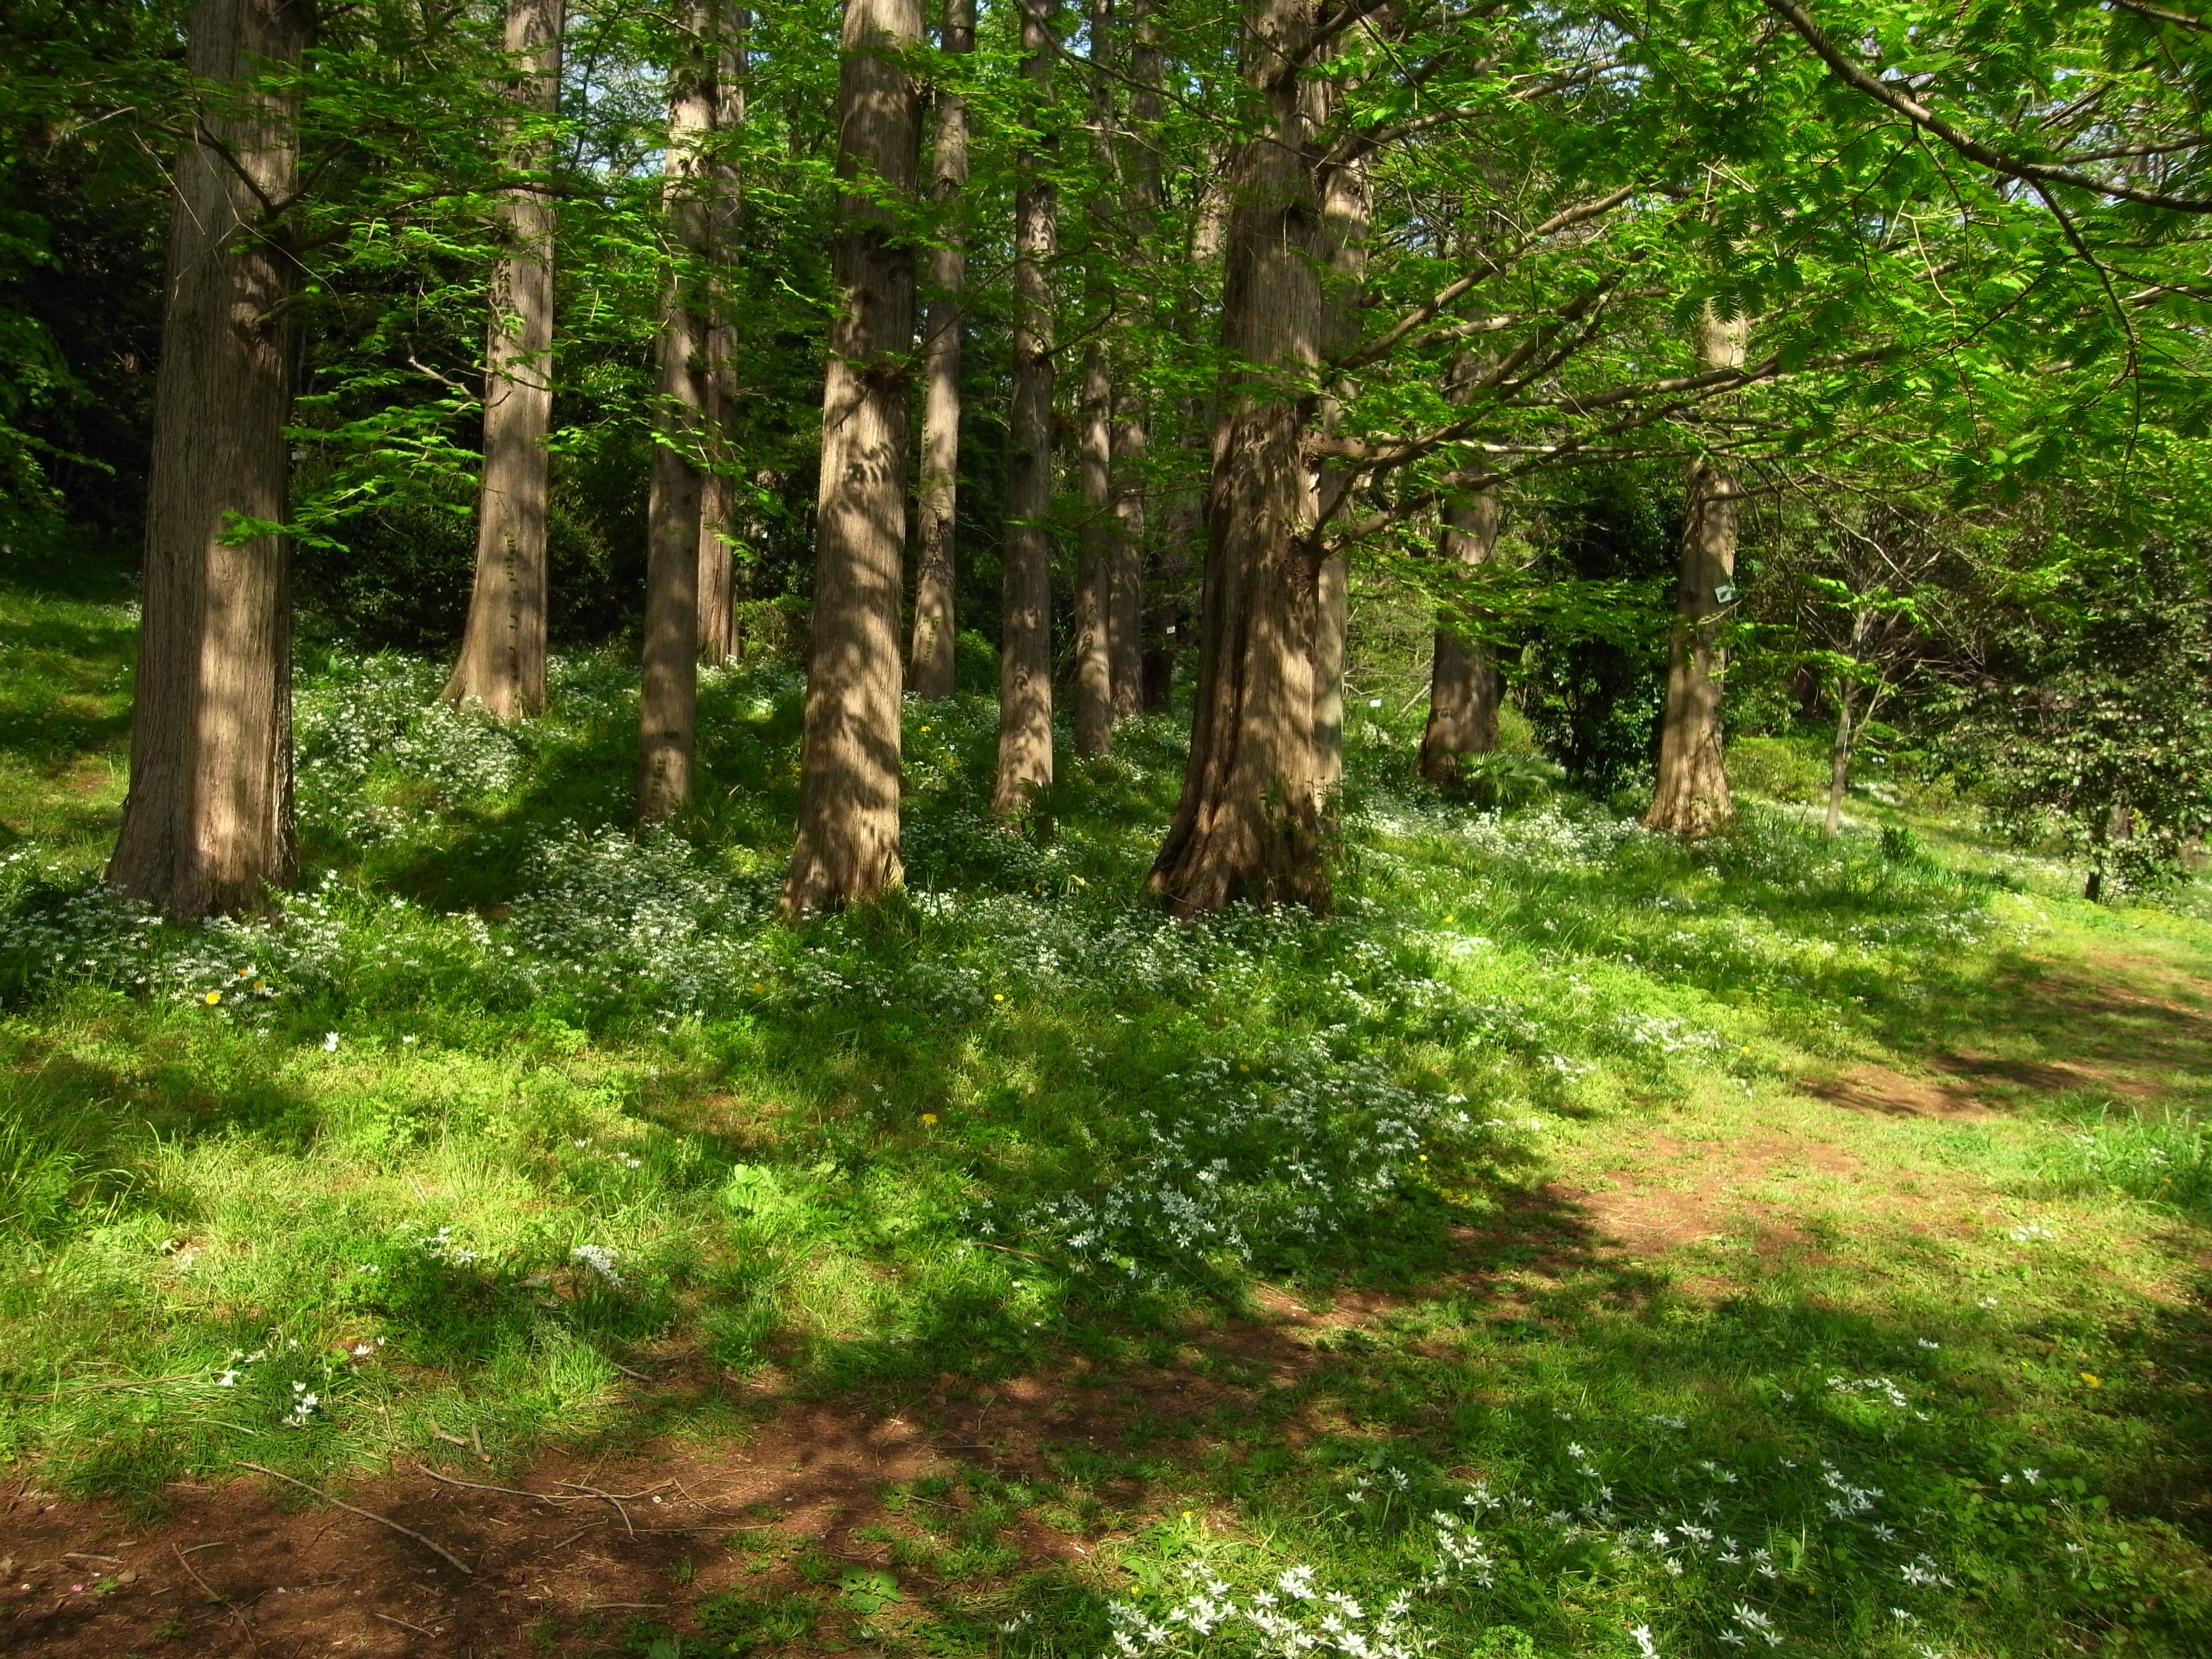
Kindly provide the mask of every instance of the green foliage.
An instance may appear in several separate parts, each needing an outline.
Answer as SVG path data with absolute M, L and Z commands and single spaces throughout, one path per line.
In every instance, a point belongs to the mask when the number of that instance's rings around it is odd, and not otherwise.
M 2142 561 L 2077 567 L 2069 586 L 2045 601 L 2012 607 L 1996 646 L 2002 676 L 1966 697 L 1953 733 L 1962 766 L 1981 787 L 1994 819 L 2020 842 L 2049 839 L 2089 866 L 2093 897 L 2108 873 L 2126 887 L 2141 890 L 2180 875 L 2184 849 L 2212 825 L 2212 592 L 2196 549 L 2149 549 Z

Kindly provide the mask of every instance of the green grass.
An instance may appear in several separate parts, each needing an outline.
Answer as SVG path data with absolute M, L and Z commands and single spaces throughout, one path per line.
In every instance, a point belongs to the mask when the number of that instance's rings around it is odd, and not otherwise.
M 1139 1651 L 1261 1652 L 1253 1596 L 1297 1566 L 1381 1652 L 1384 1607 L 1455 1655 L 1984 1655 L 2212 1652 L 2204 1525 L 2209 924 L 2176 908 L 2086 907 L 2066 874 L 1971 842 L 1938 816 L 1824 843 L 1795 810 L 1753 805 L 1735 835 L 1686 850 L 1566 799 L 1487 817 L 1411 785 L 1408 727 L 1356 720 L 1338 913 L 1164 922 L 1139 892 L 1177 778 L 1179 732 L 1150 719 L 1056 790 L 1057 839 L 1042 849 L 985 823 L 994 717 L 978 698 L 908 708 L 908 897 L 793 934 L 769 916 L 795 799 L 799 681 L 780 665 L 708 677 L 696 817 L 643 843 L 621 831 L 635 706 L 619 660 L 564 663 L 550 716 L 514 734 L 429 707 L 437 665 L 332 654 L 302 668 L 301 799 L 309 883 L 281 923 L 160 929 L 84 890 L 118 805 L 128 614 L 16 591 L 0 597 L 9 663 L 0 731 L 0 1454 L 37 1480 L 159 1512 L 166 1483 L 255 1461 L 329 1487 L 471 1434 L 507 1470 L 550 1448 L 618 1449 L 656 1435 L 738 1447 L 788 1398 L 927 1401 L 942 1376 L 1042 1380 L 1107 1431 L 885 1490 L 886 1583 L 776 1531 L 730 1535 L 742 1580 L 611 1639 L 638 1653 L 808 1652 L 829 1629 L 888 1653 L 1102 1654 L 1120 1629 Z M 1084 1544 L 1080 1561 L 1043 1565 L 1019 1541 L 1038 1529 Z M 1332 1616 L 1293 1579 L 1260 1618 Z M 1169 1372 L 1176 1404 L 1129 1382 Z

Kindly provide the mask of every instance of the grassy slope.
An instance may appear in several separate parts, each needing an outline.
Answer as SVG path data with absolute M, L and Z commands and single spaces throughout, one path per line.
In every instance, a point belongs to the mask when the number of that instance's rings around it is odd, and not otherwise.
M 746 1556 L 750 1595 L 706 1610 L 715 1642 L 796 1640 L 823 1607 L 885 1650 L 1099 1652 L 1109 1601 L 1135 1596 L 1160 1650 L 1253 1650 L 1252 1592 L 1297 1564 L 1358 1598 L 1369 1640 L 1392 1594 L 1452 1652 L 1680 1655 L 1767 1650 L 1851 1654 L 2206 1653 L 2203 1270 L 2212 1170 L 2197 1124 L 2212 1085 L 2212 927 L 2176 910 L 2086 908 L 2052 876 L 1925 828 L 1932 855 L 1858 835 L 1829 849 L 1778 811 L 1696 853 L 1564 809 L 1492 820 L 1384 787 L 1399 733 L 1361 732 L 1340 915 L 1168 927 L 1130 901 L 1174 785 L 1175 733 L 1150 725 L 1062 790 L 1060 841 L 1042 854 L 980 825 L 990 714 L 973 702 L 910 711 L 912 902 L 789 936 L 760 918 L 794 796 L 795 688 L 786 673 L 716 677 L 706 693 L 703 809 L 686 845 L 601 837 L 620 814 L 629 726 L 620 664 L 570 664 L 556 715 L 518 740 L 422 708 L 433 670 L 386 662 L 313 664 L 301 710 L 309 863 L 330 874 L 286 927 L 173 937 L 67 896 L 99 854 L 118 796 L 125 613 L 14 592 L 0 599 L 0 859 L 9 858 L 0 1109 L 0 1450 L 48 1481 L 158 1508 L 164 1482 L 252 1457 L 328 1486 L 459 1428 L 512 1468 L 544 1446 L 744 1439 L 770 1400 L 850 1391 L 908 1399 L 942 1373 L 1098 1383 L 1165 1366 L 1191 1383 L 1187 1411 L 1125 1414 L 1114 1437 L 1053 1445 L 1015 1484 L 990 1462 L 887 1500 L 908 1600 L 873 1612 L 773 1549 Z M 1041 1526 L 1098 1540 L 1097 1569 L 1029 1566 L 1006 1540 Z

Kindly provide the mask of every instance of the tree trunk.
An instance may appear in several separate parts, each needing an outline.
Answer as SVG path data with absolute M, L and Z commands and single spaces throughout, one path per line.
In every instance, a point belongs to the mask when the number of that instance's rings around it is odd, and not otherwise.
M 1490 646 L 1441 625 L 1435 633 L 1430 708 L 1418 764 L 1423 776 L 1441 784 L 1457 776 L 1463 757 L 1495 752 L 1498 744 L 1500 678 Z M 1500 507 L 1495 492 L 1485 491 L 1470 501 L 1448 506 L 1438 552 L 1445 561 L 1472 568 L 1486 563 L 1494 555 Z
M 1738 489 L 1735 481 L 1711 457 L 1701 457 L 1690 469 L 1680 551 L 1680 583 L 1654 800 L 1643 822 L 1649 828 L 1686 838 L 1701 838 L 1727 823 L 1734 810 L 1724 766 L 1722 682 L 1726 656 L 1718 639 L 1719 592 L 1732 579 L 1737 538 Z M 1705 369 L 1739 368 L 1744 362 L 1747 328 L 1744 319 L 1723 320 L 1708 313 L 1698 331 L 1699 356 Z
M 1126 392 L 1119 398 L 1112 440 L 1117 527 L 1108 587 L 1109 638 L 1115 720 L 1131 718 L 1147 707 L 1145 636 L 1145 574 L 1152 528 L 1145 475 L 1151 441 L 1149 416 L 1141 401 Z M 1163 202 L 1160 137 L 1164 117 L 1164 54 L 1160 46 L 1155 0 L 1130 0 L 1128 13 L 1130 96 L 1127 127 L 1119 136 L 1127 188 L 1129 233 L 1139 270 L 1149 269 L 1158 235 Z
M 698 544 L 697 608 L 699 660 L 708 665 L 729 662 L 737 653 L 734 607 L 741 581 L 737 554 L 743 533 L 737 523 L 735 475 L 738 459 L 735 429 L 739 409 L 736 379 L 738 339 L 731 294 L 708 289 L 702 416 L 708 465 L 702 480 Z M 706 206 L 705 258 L 713 279 L 732 270 L 739 257 L 738 225 L 742 185 L 728 160 L 717 158 L 710 171 Z M 732 9 L 718 52 L 714 127 L 721 133 L 735 132 L 746 120 L 749 12 Z
M 1247 365 L 1232 387 L 1214 447 L 1197 696 L 1183 793 L 1150 880 L 1177 915 L 1215 910 L 1238 901 L 1328 905 L 1316 796 L 1313 638 L 1318 600 L 1316 483 L 1303 451 L 1309 413 L 1297 386 L 1319 372 L 1326 324 L 1310 149 L 1324 93 L 1300 75 L 1311 34 L 1308 0 L 1249 0 L 1246 46 L 1249 83 L 1268 111 L 1268 128 L 1240 146 L 1231 169 L 1233 198 L 1225 253 L 1222 340 L 1229 361 Z
M 1073 734 L 1077 752 L 1087 757 L 1108 753 L 1114 716 L 1111 584 L 1119 524 L 1113 510 L 1111 480 L 1112 385 L 1103 346 L 1094 341 L 1085 351 L 1079 427 L 1080 481 L 1085 515 L 1080 533 L 1076 592 L 1076 672 Z
M 1012 384 L 1003 601 L 1000 737 L 993 812 L 1004 819 L 1021 815 L 1034 791 L 1050 785 L 1054 774 L 1051 716 L 1051 538 L 1048 517 L 1051 503 L 1054 383 L 1052 295 L 1047 269 L 1056 244 L 1057 201 L 1048 164 L 1054 144 L 1043 112 L 1051 99 L 1059 0 L 1019 0 L 1024 77 L 1030 82 L 1033 114 L 1017 160 Z
M 492 271 L 487 337 L 482 471 L 474 584 L 459 653 L 441 696 L 457 704 L 477 703 L 499 720 L 512 720 L 542 710 L 545 701 L 548 592 L 546 520 L 550 459 L 545 445 L 551 416 L 556 210 L 552 194 L 540 187 L 501 191 L 495 210 L 503 252 Z M 543 133 L 527 132 L 529 116 L 550 116 L 557 106 L 564 0 L 507 0 L 504 45 L 518 71 L 510 96 L 523 109 L 526 136 L 509 158 L 518 172 L 542 172 L 550 158 Z
M 845 0 L 842 46 L 837 173 L 845 185 L 833 262 L 838 307 L 831 325 L 824 392 L 812 625 L 797 841 L 781 902 L 787 918 L 832 909 L 878 895 L 899 882 L 902 591 L 915 260 L 896 211 L 875 199 L 879 191 L 902 202 L 913 198 L 919 167 L 919 93 L 902 59 L 920 47 L 923 33 L 921 0 Z
M 663 203 L 667 251 L 658 346 L 657 426 L 648 500 L 648 544 L 636 792 L 638 817 L 647 823 L 670 818 L 690 800 L 699 639 L 698 586 L 705 395 L 702 372 L 706 334 L 696 289 L 708 238 L 704 146 L 714 117 L 713 10 L 707 0 L 690 0 L 686 54 L 672 76 Z
M 929 302 L 924 330 L 924 404 L 919 507 L 919 535 L 912 656 L 912 688 L 918 696 L 933 699 L 951 696 L 954 689 L 957 637 L 955 532 L 961 413 L 960 374 L 965 262 L 964 234 L 951 223 L 939 224 L 940 243 L 929 252 Z M 964 191 L 969 177 L 969 113 L 963 96 L 946 89 L 938 93 L 931 199 L 941 214 L 949 214 Z M 942 45 L 948 54 L 973 52 L 975 30 L 974 0 L 946 0 Z
M 134 700 L 130 787 L 107 880 L 176 920 L 255 909 L 291 878 L 290 629 L 287 538 L 276 529 L 288 517 L 289 449 L 284 433 L 295 382 L 295 336 L 290 313 L 299 266 L 263 204 L 289 200 L 297 178 L 298 109 L 295 94 L 258 89 L 258 76 L 297 64 L 313 33 L 314 8 L 305 0 L 199 0 L 190 20 L 185 72 L 228 94 L 204 106 L 175 165 L 147 514 L 143 613 Z
M 1832 744 L 1831 774 L 1823 835 L 1832 840 L 1839 834 L 1844 799 L 1847 793 L 1855 735 L 1853 719 L 1852 686 L 1847 680 L 1838 684 L 1838 719 L 1835 736 Z
M 1349 614 L 1349 568 L 1346 556 L 1339 553 L 1322 561 L 1317 573 L 1316 605 L 1311 653 L 1315 687 L 1314 731 L 1316 787 L 1323 820 L 1334 824 L 1343 781 L 1346 668 Z
M 1362 152 L 1322 167 L 1318 184 L 1322 242 L 1327 256 L 1324 307 L 1325 350 L 1334 355 L 1357 344 L 1372 212 L 1372 195 L 1367 157 Z M 1343 776 L 1344 691 L 1349 612 L 1349 574 L 1347 556 L 1339 553 L 1322 561 L 1318 574 L 1318 600 L 1312 649 L 1316 689 L 1315 729 L 1316 783 L 1324 818 L 1333 823 Z M 1340 465 L 1327 464 L 1317 480 L 1317 506 L 1324 529 L 1341 510 L 1350 480 Z M 1324 430 L 1334 431 L 1340 419 L 1342 386 L 1330 385 L 1320 400 L 1320 416 Z

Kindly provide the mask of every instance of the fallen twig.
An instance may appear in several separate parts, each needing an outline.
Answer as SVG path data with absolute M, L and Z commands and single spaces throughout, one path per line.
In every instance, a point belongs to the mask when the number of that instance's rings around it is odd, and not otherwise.
M 549 1494 L 468 1481 L 445 1474 L 428 1468 L 418 1460 L 414 1463 L 418 1471 L 427 1477 L 447 1485 L 507 1495 L 521 1496 L 554 1504 L 560 1504 L 586 1500 L 582 1495 Z
M 173 1544 L 172 1551 L 184 1570 L 201 1589 L 210 1602 L 224 1607 L 237 1625 L 249 1644 L 257 1654 L 262 1652 L 257 1636 L 243 1610 L 232 1603 L 228 1598 L 216 1592 L 186 1559 L 186 1554 L 205 1548 L 220 1547 L 229 1540 L 218 1541 L 193 1547 L 191 1552 L 184 1551 Z
M 469 1576 L 477 1576 L 474 1570 L 443 1547 L 422 1534 L 386 1517 L 348 1504 L 305 1482 L 258 1464 L 241 1461 L 239 1465 L 295 1486 L 340 1508 L 374 1522 L 418 1542 Z
M 603 1521 L 592 1523 L 565 1537 L 556 1544 L 537 1552 L 535 1559 L 551 1553 L 569 1544 L 592 1530 L 598 1529 L 608 1524 Z
M 415 1631 L 435 1640 L 438 1632 L 396 1617 L 372 1610 L 372 1615 L 384 1620 Z

